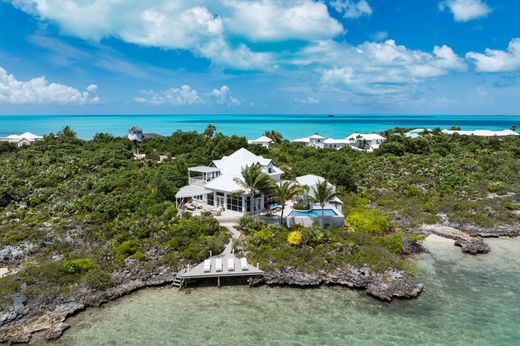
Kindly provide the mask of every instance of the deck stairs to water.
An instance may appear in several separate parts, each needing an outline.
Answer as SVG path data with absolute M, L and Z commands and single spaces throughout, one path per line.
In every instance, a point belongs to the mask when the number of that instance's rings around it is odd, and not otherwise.
M 183 270 L 176 274 L 176 275 L 171 285 L 171 287 L 175 287 L 179 290 L 181 289 L 184 283 L 184 279 L 182 277 L 182 273 L 183 275 L 186 271 L 186 269 L 183 269 Z

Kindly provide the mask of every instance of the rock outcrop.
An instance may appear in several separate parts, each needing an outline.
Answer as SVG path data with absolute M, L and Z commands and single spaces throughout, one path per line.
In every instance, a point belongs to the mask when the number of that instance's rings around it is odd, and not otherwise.
M 464 253 L 468 253 L 473 255 L 490 253 L 491 249 L 488 244 L 485 243 L 482 239 L 478 238 L 456 238 L 454 245 L 461 247 Z
M 358 267 L 348 265 L 339 268 L 332 272 L 321 272 L 316 274 L 312 274 L 300 272 L 291 267 L 286 268 L 275 271 L 266 272 L 263 279 L 255 279 L 249 283 L 255 285 L 263 284 L 302 287 L 315 287 L 323 284 L 332 285 L 338 285 L 360 289 L 366 289 L 366 293 L 385 301 L 389 301 L 395 298 L 413 298 L 417 296 L 422 292 L 424 285 L 416 280 L 413 276 L 405 272 L 396 270 L 389 270 L 382 273 L 373 272 L 368 266 Z

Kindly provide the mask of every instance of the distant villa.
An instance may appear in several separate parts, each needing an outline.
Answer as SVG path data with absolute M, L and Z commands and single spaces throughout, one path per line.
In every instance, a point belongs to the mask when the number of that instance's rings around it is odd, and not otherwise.
M 26 132 L 20 135 L 13 134 L 6 137 L 0 138 L 0 141 L 12 143 L 19 147 L 23 146 L 24 145 L 29 145 L 35 142 L 43 139 L 43 137 L 34 134 L 29 132 Z
M 292 142 L 305 144 L 307 146 L 324 149 L 339 149 L 348 146 L 356 150 L 361 150 L 367 152 L 371 152 L 379 148 L 380 144 L 386 139 L 378 134 L 370 133 L 368 134 L 354 133 L 342 139 L 326 138 L 318 134 L 313 135 L 309 137 L 306 137 L 293 140 Z
M 520 134 L 512 130 L 508 129 L 506 130 L 495 131 L 491 130 L 476 130 L 472 131 L 454 130 L 442 130 L 443 133 L 453 135 L 453 134 L 464 135 L 470 135 L 482 137 L 500 137 L 515 136 L 519 136 Z

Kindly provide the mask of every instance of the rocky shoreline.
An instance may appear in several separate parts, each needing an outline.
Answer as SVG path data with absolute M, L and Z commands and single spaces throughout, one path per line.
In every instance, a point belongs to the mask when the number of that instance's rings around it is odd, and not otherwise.
M 28 302 L 23 290 L 13 295 L 13 305 L 0 311 L 0 343 L 28 343 L 36 333 L 47 340 L 58 339 L 70 325 L 65 322 L 67 318 L 89 307 L 98 307 L 103 304 L 143 288 L 165 285 L 172 283 L 176 274 L 168 268 L 161 268 L 155 272 L 150 272 L 142 270 L 134 272 L 127 270 L 115 273 L 114 277 L 120 281 L 119 285 L 105 290 L 99 291 L 83 288 L 70 296 L 60 298 L 51 301 L 35 303 Z M 322 285 L 337 285 L 357 289 L 365 289 L 368 294 L 386 302 L 394 298 L 413 298 L 419 295 L 424 286 L 409 274 L 395 270 L 389 270 L 382 273 L 376 273 L 366 266 L 359 268 L 351 266 L 346 266 L 331 272 L 323 272 L 316 274 L 302 273 L 289 268 L 265 273 L 264 277 L 250 282 L 251 286 L 266 285 L 281 285 L 301 288 L 314 287 Z

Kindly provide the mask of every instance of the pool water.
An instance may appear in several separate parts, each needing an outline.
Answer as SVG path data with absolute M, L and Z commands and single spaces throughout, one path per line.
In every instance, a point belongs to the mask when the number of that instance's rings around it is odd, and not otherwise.
M 292 217 L 322 217 L 322 212 L 321 209 L 312 209 L 308 211 L 298 211 L 294 210 L 287 216 Z M 325 217 L 338 216 L 338 214 L 332 209 L 324 209 L 324 214 L 323 214 Z

